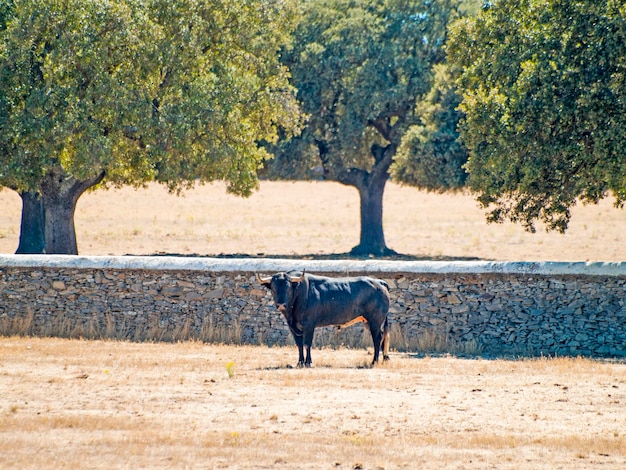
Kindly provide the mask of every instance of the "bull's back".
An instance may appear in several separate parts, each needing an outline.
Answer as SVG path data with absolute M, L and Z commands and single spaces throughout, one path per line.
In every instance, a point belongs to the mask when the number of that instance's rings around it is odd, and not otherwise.
M 344 324 L 359 316 L 363 316 L 369 321 L 374 322 L 383 321 L 389 308 L 389 296 L 386 286 L 377 280 L 367 277 L 345 278 L 331 278 L 320 276 L 309 276 L 309 293 L 308 310 L 310 315 L 314 316 L 315 325 L 322 326 Z

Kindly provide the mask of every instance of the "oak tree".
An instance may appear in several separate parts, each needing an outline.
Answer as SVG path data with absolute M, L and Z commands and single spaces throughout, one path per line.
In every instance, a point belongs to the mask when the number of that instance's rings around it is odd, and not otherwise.
M 3 9 L 4 25 L 0 32 L 0 185 L 42 198 L 46 253 L 78 253 L 74 225 L 74 213 L 79 196 L 92 187 L 116 185 L 139 185 L 154 178 L 176 191 L 200 181 L 225 180 L 232 193 L 247 195 L 257 186 L 256 171 L 267 154 L 258 141 L 275 139 L 277 126 L 291 131 L 297 124 L 299 116 L 285 66 L 279 63 L 277 51 L 286 43 L 292 22 L 292 11 L 288 0 L 197 1 L 193 0 L 117 0 L 106 2 L 91 0 L 16 0 Z
M 283 54 L 284 60 L 291 70 L 300 101 L 308 119 L 302 134 L 289 142 L 277 152 L 278 165 L 286 169 L 293 165 L 299 169 L 318 167 L 321 177 L 354 187 L 359 191 L 361 223 L 360 241 L 352 250 L 352 254 L 382 256 L 395 253 L 386 245 L 383 229 L 383 196 L 390 169 L 407 128 L 418 121 L 415 110 L 415 102 L 431 88 L 433 65 L 442 61 L 448 22 L 455 13 L 456 1 L 442 0 L 423 2 L 396 0 L 312 0 L 304 3 L 302 15 L 294 34 L 293 48 Z
M 621 0 L 582 0 L 573 2 L 558 0 L 500 0 L 488 4 L 478 16 L 461 20 L 453 29 L 449 43 L 449 59 L 462 69 L 459 85 L 463 92 L 461 135 L 471 154 L 467 165 L 470 187 L 477 192 L 480 203 L 489 210 L 488 221 L 500 222 L 508 220 L 522 224 L 527 230 L 534 231 L 537 220 L 549 230 L 565 231 L 571 218 L 570 210 L 580 199 L 585 203 L 595 203 L 612 193 L 619 208 L 626 198 L 626 7 Z

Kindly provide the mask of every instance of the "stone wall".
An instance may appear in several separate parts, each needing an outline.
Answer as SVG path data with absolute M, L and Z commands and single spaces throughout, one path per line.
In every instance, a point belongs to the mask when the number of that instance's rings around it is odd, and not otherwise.
M 275 309 L 270 295 L 255 279 L 255 272 L 264 274 L 293 269 L 333 276 L 366 274 L 384 279 L 389 283 L 391 296 L 392 347 L 402 350 L 492 355 L 578 355 L 608 357 L 626 357 L 626 263 L 543 263 L 336 261 L 186 258 L 162 257 L 91 257 L 0 255 L 0 333 L 8 334 L 54 335 L 76 337 L 174 341 L 188 339 L 278 345 L 293 343 L 283 318 Z M 316 344 L 372 344 L 361 324 L 339 332 L 332 328 L 316 330 Z

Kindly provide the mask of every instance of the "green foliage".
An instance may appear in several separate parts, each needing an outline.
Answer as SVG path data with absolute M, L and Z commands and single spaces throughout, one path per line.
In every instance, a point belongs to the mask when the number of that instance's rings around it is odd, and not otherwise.
M 285 169 L 295 165 L 297 174 L 322 164 L 325 177 L 340 180 L 347 171 L 354 168 L 370 171 L 375 163 L 370 149 L 373 144 L 397 146 L 407 127 L 415 122 L 414 103 L 430 89 L 432 79 L 431 66 L 442 60 L 447 23 L 454 12 L 454 1 L 410 2 L 395 0 L 372 0 L 365 2 L 346 0 L 316 0 L 306 2 L 293 41 L 294 46 L 283 54 L 284 61 L 290 67 L 298 95 L 308 119 L 302 135 L 277 151 L 278 165 Z
M 0 30 L 5 30 L 7 23 L 12 15 L 12 13 L 14 6 L 12 0 L 3 0 L 0 4 Z
M 420 118 L 420 124 L 411 126 L 403 137 L 397 156 L 391 168 L 391 173 L 395 181 L 431 190 L 441 191 L 461 188 L 465 183 L 467 174 L 463 168 L 467 160 L 467 151 L 458 139 L 457 127 L 461 114 L 457 108 L 460 102 L 460 96 L 457 91 L 447 65 L 441 64 L 435 66 L 435 77 L 432 89 L 417 105 L 417 113 Z
M 353 256 L 385 256 L 396 253 L 386 247 L 383 230 L 383 196 L 390 169 L 403 136 L 410 126 L 420 121 L 414 104 L 430 90 L 433 76 L 432 66 L 444 60 L 443 46 L 446 39 L 448 22 L 456 15 L 457 0 L 441 0 L 422 2 L 399 0 L 311 0 L 303 4 L 302 18 L 294 34 L 293 48 L 284 51 L 283 60 L 291 70 L 300 101 L 308 119 L 300 136 L 278 146 L 272 176 L 283 175 L 316 175 L 354 187 L 359 191 L 361 219 L 360 243 L 351 250 Z
M 199 181 L 226 180 L 230 192 L 247 196 L 257 185 L 257 169 L 268 154 L 258 142 L 276 140 L 278 127 L 289 133 L 297 128 L 300 117 L 286 67 L 279 62 L 278 51 L 288 41 L 295 14 L 289 0 L 116 0 L 105 2 L 94 0 L 18 0 L 0 6 L 0 184 L 22 192 L 41 192 L 45 212 L 47 253 L 76 253 L 73 219 L 75 205 L 82 192 L 98 184 L 137 185 L 155 179 L 178 191 Z
M 472 16 L 478 14 L 481 10 L 484 4 L 483 0 L 461 0 L 459 6 L 459 11 L 464 15 Z
M 142 1 L 22 0 L 2 16 L 11 18 L 0 35 L 0 100 L 2 125 L 0 129 L 0 183 L 23 189 L 36 189 L 42 177 L 51 170 L 82 181 L 104 172 L 110 184 L 137 184 L 155 178 L 168 184 L 172 189 L 195 180 L 225 179 L 234 193 L 247 194 L 256 186 L 256 169 L 267 155 L 257 141 L 275 139 L 277 126 L 293 131 L 299 117 L 285 67 L 278 63 L 277 50 L 287 41 L 293 15 L 287 1 L 242 0 L 238 1 L 148 0 Z
M 459 83 L 463 91 L 461 134 L 470 151 L 468 165 L 470 187 L 476 191 L 483 206 L 491 209 L 487 220 L 500 222 L 506 219 L 520 223 L 533 232 L 537 220 L 544 222 L 547 228 L 564 232 L 570 219 L 570 209 L 578 200 L 595 203 L 612 191 L 620 207 L 626 197 L 626 134 L 626 8 L 622 2 L 612 0 L 567 2 L 558 0 L 502 0 L 493 3 L 476 17 L 459 22 L 454 28 L 449 47 L 451 61 L 463 68 Z
M 146 49 L 147 40 L 137 32 L 149 32 L 149 23 L 139 8 L 135 12 L 125 4 L 117 3 L 68 1 L 59 3 L 40 0 L 23 0 L 15 5 L 12 18 L 0 38 L 0 86 L 4 97 L 0 138 L 2 145 L 0 182 L 22 189 L 37 189 L 41 177 L 51 168 L 59 168 L 80 179 L 92 177 L 106 168 L 114 176 L 128 171 L 130 180 L 151 171 L 144 152 L 136 145 L 128 145 L 123 126 L 134 122 L 150 108 L 150 102 L 141 86 L 140 74 L 145 72 L 139 59 Z
M 165 150 L 158 164 L 158 179 L 173 188 L 180 185 L 181 180 L 192 182 L 197 177 L 204 181 L 223 178 L 230 183 L 229 191 L 246 195 L 256 186 L 256 172 L 260 164 L 268 155 L 258 141 L 276 141 L 278 125 L 289 133 L 298 127 L 300 114 L 295 102 L 286 67 L 279 63 L 278 49 L 287 43 L 295 16 L 288 2 L 279 0 L 269 2 L 257 0 L 191 2 L 187 0 L 154 0 L 154 22 L 161 26 L 162 42 L 154 62 L 157 66 L 158 79 L 155 83 L 155 111 L 160 122 L 158 147 Z

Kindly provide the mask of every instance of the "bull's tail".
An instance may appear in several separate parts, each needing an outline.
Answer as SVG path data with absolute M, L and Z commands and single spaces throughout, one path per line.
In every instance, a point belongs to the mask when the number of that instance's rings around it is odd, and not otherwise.
M 390 337 L 388 317 L 386 317 L 385 320 L 383 330 L 382 348 L 383 356 L 383 361 L 386 361 L 390 359 L 389 355 L 390 341 Z

